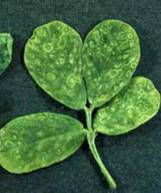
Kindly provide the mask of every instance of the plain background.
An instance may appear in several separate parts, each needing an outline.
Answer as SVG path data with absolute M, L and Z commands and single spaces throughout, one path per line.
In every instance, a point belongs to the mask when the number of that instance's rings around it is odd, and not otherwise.
M 137 31 L 141 41 L 142 55 L 141 60 L 135 75 L 143 75 L 151 79 L 161 92 L 161 0 L 68 0 L 0 0 L 0 32 L 11 32 L 15 40 L 14 45 L 13 61 L 11 65 L 5 73 L 0 78 L 0 127 L 10 120 L 19 116 L 39 112 L 49 111 L 65 113 L 83 120 L 84 118 L 83 113 L 70 110 L 52 99 L 37 86 L 28 73 L 23 62 L 23 52 L 25 43 L 32 33 L 34 28 L 49 21 L 57 19 L 64 21 L 72 26 L 84 37 L 92 27 L 103 19 L 114 18 L 120 19 L 131 24 Z M 97 145 L 100 153 L 105 163 L 108 167 L 118 183 L 118 188 L 116 192 L 121 193 L 161 193 L 161 113 L 157 113 L 159 114 L 149 122 L 140 127 L 134 131 L 122 136 L 114 137 L 99 136 L 97 140 Z M 0 168 L 0 193 L 112 193 L 113 191 L 109 190 L 107 185 L 89 151 L 86 142 L 79 151 L 63 162 L 41 170 L 25 175 L 13 175 Z

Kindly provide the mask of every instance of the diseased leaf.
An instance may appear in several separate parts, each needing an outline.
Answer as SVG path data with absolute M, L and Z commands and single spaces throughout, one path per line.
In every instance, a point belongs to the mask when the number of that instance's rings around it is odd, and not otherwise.
M 0 33 L 0 75 L 4 72 L 9 65 L 11 61 L 12 57 L 12 50 L 13 44 L 13 40 L 11 35 L 7 33 Z
M 84 68 L 84 75 L 86 83 L 88 95 L 89 102 L 95 107 L 100 106 L 111 99 L 115 95 L 129 82 L 131 77 L 134 72 L 139 61 L 140 55 L 140 49 L 139 40 L 137 35 L 134 29 L 128 24 L 118 20 L 105 20 L 97 25 L 86 37 L 83 49 L 83 53 L 82 57 Z
M 80 60 L 81 58 L 82 42 L 81 38 L 77 32 L 69 26 L 59 21 L 54 21 L 47 24 L 41 26 L 35 29 L 31 38 L 29 39 L 25 48 L 25 62 L 28 69 L 33 78 L 41 88 L 42 88 L 52 97 L 67 106 L 76 110 L 81 109 L 85 106 L 86 102 L 86 94 L 83 80 L 82 79 L 82 66 Z
M 83 142 L 85 138 L 85 133 L 83 129 L 83 125 L 75 119 L 68 116 L 63 115 L 54 113 L 49 113 L 39 113 L 18 118 L 10 122 L 0 130 L 0 165 L 10 172 L 13 173 L 24 173 L 32 171 L 40 168 L 45 167 L 63 160 L 75 152 L 80 146 Z
M 159 109 L 160 105 L 160 95 L 150 80 L 144 77 L 136 77 L 131 80 L 130 84 L 119 93 L 108 106 L 103 108 L 99 110 L 96 116 L 96 118 L 94 122 L 94 128 L 99 132 L 108 135 L 116 135 L 123 134 L 132 130 L 136 128 L 150 119 L 156 114 Z
M 38 85 L 53 98 L 71 108 L 78 110 L 83 109 L 86 116 L 86 130 L 83 129 L 83 125 L 77 120 L 68 116 L 54 113 L 39 113 L 18 118 L 5 125 L 0 131 L 0 165 L 12 173 L 27 173 L 37 169 L 49 166 L 65 159 L 76 151 L 86 138 L 91 152 L 102 173 L 107 181 L 111 189 L 116 189 L 117 185 L 113 177 L 105 166 L 97 150 L 95 142 L 97 133 L 102 133 L 108 135 L 118 135 L 126 133 L 136 128 L 150 119 L 156 114 L 160 106 L 160 94 L 149 79 L 142 77 L 131 78 L 135 70 L 140 58 L 140 49 L 139 40 L 135 31 L 130 25 L 118 20 L 105 20 L 96 26 L 87 36 L 83 45 L 81 38 L 77 32 L 69 26 L 59 21 L 54 21 L 39 27 L 35 29 L 32 36 L 27 43 L 25 49 L 25 63 L 31 75 Z M 95 119 L 93 119 L 93 110 L 104 105 L 96 114 Z M 11 56 L 12 41 L 6 43 L 9 52 Z M 8 61 L 6 55 L 3 53 L 4 61 Z

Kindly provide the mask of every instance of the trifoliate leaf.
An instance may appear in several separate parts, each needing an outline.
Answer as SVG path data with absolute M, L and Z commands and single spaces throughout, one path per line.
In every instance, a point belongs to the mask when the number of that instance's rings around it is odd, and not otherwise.
M 28 69 L 31 75 L 38 85 L 52 97 L 67 106 L 76 110 L 81 109 L 85 106 L 86 102 L 86 93 L 82 76 L 82 67 L 80 59 L 81 59 L 82 42 L 81 38 L 77 32 L 69 26 L 59 21 L 54 21 L 47 24 L 41 26 L 35 29 L 31 38 L 29 39 L 25 48 L 25 62 Z
M 75 119 L 68 116 L 63 115 L 54 113 L 39 113 L 17 118 L 10 122 L 0 130 L 0 165 L 10 172 L 13 173 L 24 173 L 32 171 L 40 168 L 45 167 L 63 160 L 75 152 L 80 146 L 83 142 L 85 138 L 85 133 L 83 129 L 83 125 Z
M 160 105 L 160 95 L 150 80 L 144 77 L 136 77 L 131 80 L 130 84 L 121 91 L 112 101 L 107 107 L 104 107 L 99 110 L 96 116 L 96 118 L 94 122 L 94 128 L 99 132 L 108 135 L 116 135 L 123 134 L 132 130 L 136 128 L 144 123 L 150 119 L 158 112 Z
M 131 77 L 134 72 L 139 61 L 140 55 L 140 49 L 139 40 L 137 35 L 134 29 L 128 24 L 118 20 L 105 20 L 94 27 L 94 29 L 90 31 L 85 40 L 83 49 L 82 62 L 84 66 L 84 73 L 87 89 L 89 102 L 95 107 L 100 106 L 111 99 L 115 95 L 129 82 Z

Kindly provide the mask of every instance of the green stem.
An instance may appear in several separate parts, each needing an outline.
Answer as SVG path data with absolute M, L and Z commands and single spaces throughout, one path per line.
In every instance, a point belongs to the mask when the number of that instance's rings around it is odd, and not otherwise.
M 86 114 L 87 124 L 87 130 L 88 128 L 87 135 L 87 139 L 89 146 L 90 149 L 95 160 L 99 166 L 101 171 L 105 177 L 111 189 L 116 189 L 117 186 L 114 180 L 104 165 L 104 164 L 101 159 L 97 150 L 95 143 L 96 134 L 92 127 L 92 109 L 85 107 L 84 109 Z
M 92 130 L 92 113 L 93 109 L 85 107 L 84 106 L 84 110 L 86 115 L 86 121 L 88 130 Z

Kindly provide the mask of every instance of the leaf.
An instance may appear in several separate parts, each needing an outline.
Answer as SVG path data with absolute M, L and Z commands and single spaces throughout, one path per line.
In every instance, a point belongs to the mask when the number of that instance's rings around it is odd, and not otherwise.
M 86 83 L 88 95 L 88 99 L 91 104 L 95 107 L 101 106 L 103 104 L 108 101 L 120 91 L 130 81 L 131 77 L 135 70 L 140 58 L 140 49 L 139 40 L 137 35 L 134 29 L 128 24 L 118 20 L 105 20 L 97 25 L 87 36 L 85 40 L 83 49 L 82 60 L 84 67 L 84 75 Z
M 76 151 L 80 146 L 83 142 L 85 138 L 85 133 L 83 127 L 81 123 L 75 119 L 68 116 L 63 115 L 54 113 L 49 113 L 39 113 L 26 116 L 18 118 L 10 122 L 0 130 L 0 165 L 10 172 L 13 173 L 26 173 L 37 169 L 42 168 L 61 161 L 65 159 Z
M 144 123 L 150 119 L 158 112 L 160 105 L 160 95 L 159 93 L 154 86 L 152 82 L 148 79 L 144 77 L 136 77 L 131 80 L 130 84 L 119 93 L 108 106 L 100 109 L 97 114 L 94 123 L 94 128 L 99 132 L 108 135 L 118 135 L 123 134 L 132 130 L 136 128 Z
M 54 21 L 47 24 L 41 26 L 35 29 L 32 36 L 27 43 L 25 49 L 25 55 L 24 57 L 26 65 L 31 75 L 38 85 L 45 91 L 53 98 L 67 106 L 73 109 L 83 109 L 86 103 L 86 93 L 84 83 L 82 79 L 82 66 L 80 60 L 81 58 L 82 42 L 81 38 L 77 32 L 69 26 L 59 21 Z
M 9 65 L 11 61 L 12 57 L 12 50 L 13 44 L 13 40 L 11 35 L 7 33 L 0 33 L 0 75 L 4 72 Z

